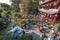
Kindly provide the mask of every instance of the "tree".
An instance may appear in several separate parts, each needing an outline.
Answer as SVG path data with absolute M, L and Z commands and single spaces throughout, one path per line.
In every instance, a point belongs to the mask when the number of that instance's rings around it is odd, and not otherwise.
M 20 0 L 11 0 L 12 4 L 11 5 L 16 12 L 19 12 L 19 6 Z
M 30 0 L 29 9 L 28 8 L 29 12 L 31 12 L 36 13 L 38 10 L 38 0 L 33 0 L 35 1 Z
M 1 6 L 0 7 L 3 9 L 1 10 L 8 11 L 12 10 L 11 6 L 7 4 L 3 3 L 0 3 Z
M 19 12 L 17 12 L 13 10 L 14 11 L 11 11 L 12 18 L 14 19 L 19 18 L 17 19 L 21 18 L 20 19 L 22 18 L 22 14 Z
M 60 23 L 56 23 L 54 26 L 54 28 L 55 32 L 56 32 L 60 31 L 59 27 L 60 29 Z
M 0 8 L 0 19 L 2 17 L 1 14 L 2 10 Z
M 21 36 L 18 36 L 18 39 L 16 39 L 10 34 L 12 33 L 8 33 L 6 34 L 5 32 L 4 36 L 2 33 L 0 36 L 0 40 L 9 40 L 7 39 L 12 40 L 35 40 L 35 38 L 31 37 L 33 36 L 29 34 L 25 34 Z
M 11 2 L 15 3 L 19 3 L 21 1 L 19 0 L 11 0 Z
M 0 5 L 0 17 L 1 15 L 0 20 L 0 31 L 4 29 L 8 26 L 8 21 L 7 18 L 8 20 L 7 15 L 8 11 L 10 11 L 10 9 L 11 9 L 9 5 L 4 3 L 0 3 L 1 7 Z

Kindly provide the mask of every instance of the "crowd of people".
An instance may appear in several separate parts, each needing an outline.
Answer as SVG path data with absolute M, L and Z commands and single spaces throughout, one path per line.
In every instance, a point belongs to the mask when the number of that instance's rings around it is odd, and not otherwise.
M 37 25 L 38 29 L 42 36 L 39 36 L 43 39 L 42 40 L 48 39 L 46 40 L 56 40 L 58 35 L 57 34 L 56 32 L 55 34 L 54 28 L 47 24 L 49 23 L 44 21 L 46 20 L 42 20 L 41 22 L 41 19 L 38 14 L 36 17 L 34 16 L 36 20 L 33 20 L 32 16 L 33 17 L 32 15 L 30 18 L 29 20 L 28 18 L 28 23 L 25 24 L 23 28 L 26 29 L 32 28 L 31 27 L 31 25 Z M 32 18 L 32 19 L 31 20 L 31 18 Z
M 38 29 L 40 32 L 42 36 L 41 35 L 42 40 L 46 40 L 44 39 L 51 40 L 58 40 L 56 39 L 60 40 L 60 38 L 57 38 L 60 36 L 56 33 L 58 32 L 55 32 L 54 28 L 53 28 L 51 24 L 50 26 L 50 21 L 46 21 L 45 18 L 41 21 L 41 19 L 39 15 L 38 15 L 34 18 L 38 19 L 36 21 L 32 21 L 32 24 L 30 26 L 34 24 L 35 25 L 37 25 Z M 29 22 L 30 24 L 30 19 Z M 37 16 L 38 16 L 38 17 L 37 18 Z M 26 29 L 26 26 L 25 27 Z

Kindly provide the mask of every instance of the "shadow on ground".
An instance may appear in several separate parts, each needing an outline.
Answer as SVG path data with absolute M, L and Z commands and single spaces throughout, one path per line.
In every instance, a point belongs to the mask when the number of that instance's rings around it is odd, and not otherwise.
M 37 40 L 40 40 L 40 36 L 33 32 L 31 33 L 30 33 L 33 37 L 34 38 Z

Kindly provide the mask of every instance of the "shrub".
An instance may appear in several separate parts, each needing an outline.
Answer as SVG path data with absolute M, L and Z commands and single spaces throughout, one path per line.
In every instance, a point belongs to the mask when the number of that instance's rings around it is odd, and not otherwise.
M 33 40 L 33 37 L 31 35 L 27 34 L 23 35 L 18 39 L 21 40 Z
M 56 32 L 60 30 L 60 28 L 59 30 L 60 26 L 60 23 L 56 23 L 54 26 L 55 33 Z
M 2 34 L 0 36 L 0 40 L 11 40 L 12 38 L 11 34 L 4 34 L 6 35 Z
M 3 34 L 5 35 L 1 34 L 0 36 L 0 40 L 16 40 L 11 34 L 11 33 L 7 34 Z M 23 34 L 25 35 L 19 36 L 17 40 L 33 40 L 33 37 L 32 36 L 28 34 Z

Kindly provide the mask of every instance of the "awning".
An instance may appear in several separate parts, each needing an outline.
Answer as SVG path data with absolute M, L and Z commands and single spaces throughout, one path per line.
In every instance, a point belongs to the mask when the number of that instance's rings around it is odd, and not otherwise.
M 47 10 L 43 9 L 39 9 L 39 11 L 49 14 L 53 14 L 58 13 L 59 9 L 51 9 Z
M 17 37 L 19 34 L 23 33 L 24 30 L 18 26 L 15 26 L 11 31 L 10 29 L 9 34 L 11 32 L 13 37 Z

